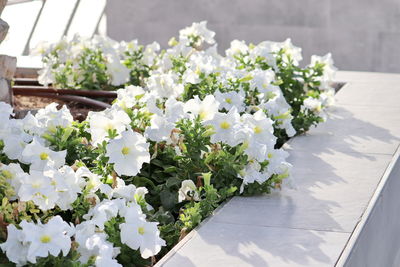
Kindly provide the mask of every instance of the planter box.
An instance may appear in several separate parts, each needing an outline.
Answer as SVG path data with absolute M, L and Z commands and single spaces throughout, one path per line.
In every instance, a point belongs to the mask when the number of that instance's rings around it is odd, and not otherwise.
M 400 164 L 398 147 L 400 143 L 400 75 L 390 74 L 347 72 L 339 72 L 336 79 L 347 83 L 336 95 L 337 103 L 330 111 L 330 117 L 327 122 L 318 126 L 305 135 L 294 138 L 284 146 L 291 154 L 289 160 L 293 165 L 294 188 L 285 187 L 281 190 L 268 195 L 256 197 L 235 197 L 216 211 L 214 215 L 186 237 L 156 265 L 168 267 L 187 266 L 360 266 L 400 266 L 400 202 L 397 197 L 400 190 Z

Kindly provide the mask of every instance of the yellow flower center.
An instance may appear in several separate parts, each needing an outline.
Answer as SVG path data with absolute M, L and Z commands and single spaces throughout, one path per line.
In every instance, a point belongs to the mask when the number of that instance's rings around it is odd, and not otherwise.
M 114 130 L 114 125 L 110 122 L 111 123 L 108 123 L 104 126 L 105 130 L 108 130 L 106 131 L 110 130 Z
M 162 79 L 161 77 L 160 82 L 160 84 L 163 88 L 165 86 L 166 82 L 163 77 Z
M 275 117 L 275 119 L 285 119 L 289 117 L 290 115 L 290 111 L 286 111 L 288 112 L 283 113 L 278 116 Z
M 199 114 L 200 119 L 202 120 L 206 118 L 207 114 L 207 112 L 205 111 L 201 111 Z
M 87 184 L 86 186 L 88 190 L 89 190 L 93 189 L 96 185 L 94 181 L 92 180 L 90 180 Z
M 196 67 L 195 74 L 200 75 L 201 73 L 201 71 L 199 67 Z
M 272 153 L 268 153 L 268 157 L 270 160 L 273 156 L 273 154 Z
M 33 188 L 37 189 L 41 187 L 41 183 L 37 182 L 32 184 L 32 188 Z
M 138 228 L 138 232 L 140 235 L 144 235 L 145 231 L 144 227 L 140 227 Z
M 41 160 L 47 160 L 49 156 L 47 153 L 43 152 L 39 155 L 39 156 Z
M 124 156 L 125 155 L 129 154 L 130 150 L 130 148 L 129 148 L 125 146 L 125 147 L 122 148 L 121 152 Z
M 51 237 L 48 235 L 43 235 L 40 239 L 41 242 L 44 243 L 49 243 L 51 241 Z
M 232 99 L 230 98 L 226 98 L 225 101 L 226 102 L 229 104 L 233 103 L 232 102 Z
M 225 121 L 220 123 L 220 127 L 223 129 L 229 129 L 231 125 L 227 122 Z
M 254 133 L 259 134 L 262 132 L 262 128 L 258 126 L 257 126 L 255 127 L 254 128 Z

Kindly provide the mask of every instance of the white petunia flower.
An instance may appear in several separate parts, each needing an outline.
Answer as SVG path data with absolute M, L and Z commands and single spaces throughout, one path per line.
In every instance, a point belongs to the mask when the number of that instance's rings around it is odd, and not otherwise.
M 45 128 L 48 130 L 54 130 L 57 126 L 65 128 L 66 127 L 70 126 L 73 120 L 73 118 L 68 108 L 64 105 L 61 109 L 57 110 L 58 103 L 52 103 L 48 105 L 43 109 L 39 109 L 35 117 L 37 119 L 40 126 Z
M 53 67 L 52 67 L 55 62 L 49 61 L 50 62 L 46 62 L 42 68 L 38 72 L 38 82 L 43 85 L 47 87 L 50 83 L 51 84 L 55 83 L 56 79 L 55 78 L 55 72 L 53 71 Z
M 155 42 L 152 43 L 147 45 L 146 45 L 143 52 L 143 57 L 142 59 L 143 63 L 149 66 L 151 66 L 155 63 L 154 62 L 158 55 L 157 53 L 160 49 L 160 47 L 159 43 Z
M 235 146 L 239 144 L 240 140 L 238 140 L 236 134 L 240 125 L 240 116 L 235 107 L 232 107 L 228 113 L 219 113 L 221 112 L 216 113 L 213 119 L 206 122 L 205 121 L 205 125 L 212 125 L 214 133 L 211 136 L 211 142 L 213 143 L 222 142 L 227 144 L 231 146 Z
M 119 253 L 119 248 L 114 248 L 112 243 L 106 240 L 108 237 L 106 233 L 97 231 L 95 225 L 92 221 L 84 221 L 76 226 L 75 236 L 75 240 L 79 245 L 77 251 L 80 256 L 79 261 L 84 264 L 88 262 L 90 258 L 95 257 L 95 262 L 96 266 L 100 265 L 107 262 L 107 258 L 113 262 L 113 260 Z
M 96 267 L 122 267 L 122 265 L 118 263 L 119 262 L 115 259 L 111 258 L 107 256 L 105 256 L 101 253 L 100 255 L 96 257 L 95 264 Z
M 270 178 L 270 176 L 264 173 L 260 172 L 261 168 L 260 164 L 256 161 L 252 160 L 244 169 L 240 171 L 238 177 L 244 180 L 243 181 L 243 182 L 240 189 L 240 193 L 242 193 L 245 185 L 257 182 L 260 184 L 264 183 L 266 181 Z
M 108 140 L 109 131 L 116 131 L 116 134 L 119 134 L 126 129 L 129 124 L 131 120 L 127 114 L 123 110 L 117 109 L 114 105 L 111 109 L 107 109 L 101 112 L 89 112 L 87 120 L 89 121 L 90 127 L 88 131 L 91 135 L 92 140 L 92 144 L 96 146 L 104 141 L 104 140 Z
M 136 203 L 144 203 L 146 205 L 146 209 L 149 211 L 154 210 L 154 209 L 151 205 L 147 203 L 145 199 L 145 195 L 148 193 L 148 189 L 144 187 L 138 187 L 135 192 L 134 198 Z
M 291 113 L 291 107 L 286 101 L 281 91 L 275 91 L 274 96 L 266 100 L 262 100 L 258 107 L 266 111 L 268 115 L 274 118 L 275 124 L 278 128 L 285 129 L 287 134 L 289 137 L 294 136 L 296 132 L 292 125 L 292 121 L 293 117 Z
M 72 208 L 71 204 L 77 199 L 79 193 L 81 193 L 82 189 L 85 184 L 85 180 L 81 177 L 75 173 L 75 172 L 71 167 L 67 166 L 63 166 L 63 167 L 59 169 L 49 168 L 45 169 L 44 174 L 52 177 L 52 185 L 54 185 L 59 197 L 57 201 L 56 200 L 56 205 L 60 207 L 61 210 L 67 210 Z
M 335 102 L 335 97 L 334 99 L 335 93 L 335 89 L 331 88 L 332 89 L 326 89 L 320 93 L 319 98 L 322 103 L 322 104 L 324 107 L 328 107 L 334 104 Z
M 316 65 L 317 63 L 324 64 L 323 71 L 323 75 L 319 77 L 318 76 L 318 80 L 321 82 L 320 89 L 323 90 L 331 88 L 330 84 L 333 80 L 335 76 L 337 69 L 333 64 L 334 64 L 331 53 L 329 53 L 322 57 L 314 55 L 311 58 L 311 64 L 308 66 L 312 67 Z
M 165 241 L 159 237 L 160 233 L 157 227 L 158 223 L 154 222 L 148 222 L 141 218 L 137 218 L 132 220 L 126 219 L 126 222 L 121 224 L 120 225 L 121 242 L 126 245 L 135 250 L 140 249 L 141 256 L 146 259 L 157 254 L 161 249 L 161 247 L 166 245 Z
M 27 144 L 31 142 L 33 138 L 32 135 L 28 134 L 25 130 L 25 121 L 17 119 L 12 119 L 0 126 L 0 139 L 2 139 L 4 144 L 3 152 L 7 155 L 7 157 L 14 160 L 16 159 L 21 161 L 22 157 L 22 152 Z
M 8 104 L 4 102 L 0 102 L 0 114 L 2 114 L 1 118 L 0 116 L 0 121 L 1 125 L 3 125 L 7 123 L 10 118 L 10 116 L 14 115 L 13 110 L 13 108 Z
M 117 92 L 117 97 L 116 104 L 117 104 L 123 108 L 131 108 L 138 103 L 138 101 L 145 93 L 145 92 L 142 87 L 130 85 L 122 89 L 118 89 Z
M 242 116 L 242 120 L 249 129 L 250 127 L 252 135 L 248 138 L 263 144 L 265 144 L 270 147 L 274 146 L 276 142 L 276 138 L 274 135 L 273 121 L 265 115 L 264 110 L 260 110 L 253 114 L 254 115 L 245 114 Z
M 135 200 L 136 186 L 132 184 L 126 185 L 124 180 L 120 178 L 117 178 L 116 181 L 116 187 L 112 189 L 112 194 L 111 192 L 112 197 L 117 198 L 122 198 L 126 200 L 127 201 L 133 201 Z
M 149 139 L 153 141 L 159 142 L 166 141 L 170 140 L 171 133 L 174 128 L 175 128 L 175 124 L 168 121 L 164 116 L 160 116 L 156 114 L 154 115 L 153 115 L 150 121 L 150 126 L 147 127 L 144 133 L 145 136 Z
M 201 200 L 199 198 L 199 195 L 197 191 L 197 187 L 196 186 L 192 180 L 183 180 L 182 183 L 178 193 L 178 202 L 181 202 L 193 198 L 193 200 L 197 201 Z
M 37 224 L 25 222 L 25 220 L 21 222 L 22 232 L 24 236 L 23 242 L 29 244 L 27 258 L 32 263 L 36 263 L 37 257 L 46 257 L 49 255 L 58 256 L 62 250 L 64 257 L 69 253 L 71 246 L 71 237 L 74 233 L 74 228 L 68 224 L 59 216 L 55 216 L 49 220 L 46 224 L 39 223 Z
M 291 60 L 296 67 L 302 59 L 302 57 L 301 53 L 302 49 L 293 45 L 290 38 L 289 38 L 283 42 L 277 42 L 272 44 L 271 47 L 272 52 L 279 52 L 282 48 L 283 52 L 283 56 L 282 59 L 285 63 L 289 63 Z
M 162 98 L 176 97 L 180 96 L 183 92 L 184 88 L 182 84 L 178 84 L 177 81 L 178 77 L 173 73 L 171 72 L 169 73 L 153 73 L 147 80 L 147 86 L 150 92 L 156 95 L 157 97 Z
M 135 221 L 139 219 L 144 219 L 147 217 L 146 216 L 142 211 L 141 206 L 134 202 L 128 202 L 126 206 L 122 207 L 120 211 L 120 216 L 124 217 L 126 222 L 130 222 Z
M 121 133 L 121 138 L 117 139 L 110 140 L 110 141 L 106 148 L 106 156 L 109 157 L 109 163 L 114 163 L 114 169 L 118 175 L 124 175 L 133 176 L 139 173 L 143 163 L 149 163 L 150 161 L 149 145 L 146 140 L 142 135 L 131 130 L 126 131 Z
M 267 171 L 270 175 L 275 174 L 281 174 L 285 173 L 289 171 L 292 165 L 288 163 L 287 164 L 286 159 L 289 155 L 289 153 L 282 149 L 274 149 L 269 152 L 268 159 Z
M 252 71 L 251 70 L 250 74 L 252 78 L 250 81 L 250 89 L 252 90 L 256 90 L 260 93 L 259 98 L 269 99 L 273 97 L 278 92 L 276 91 L 281 91 L 279 87 L 272 84 L 275 80 L 275 73 L 272 69 L 264 70 L 256 69 Z
M 234 107 L 239 111 L 237 112 L 243 112 L 245 109 L 244 99 L 244 95 L 242 91 L 241 92 L 237 92 L 233 91 L 222 93 L 218 90 L 214 93 L 214 95 L 216 100 L 220 103 L 219 110 L 225 109 L 227 111 Z
M 17 229 L 12 223 L 7 226 L 7 241 L 1 244 L 0 243 L 0 247 L 6 255 L 9 261 L 13 262 L 18 266 L 22 266 L 26 264 L 28 260 L 27 258 L 28 250 L 28 244 L 22 242 L 24 238 L 23 239 L 23 234 L 21 230 Z
M 48 210 L 54 208 L 55 204 L 59 197 L 53 184 L 52 183 L 52 177 L 44 175 L 43 171 L 39 171 L 31 170 L 29 176 L 22 176 L 21 183 L 18 195 L 21 201 L 33 201 L 42 211 Z
M 194 96 L 194 98 L 186 102 L 184 106 L 184 110 L 185 112 L 189 112 L 191 113 L 193 117 L 198 116 L 199 116 L 202 121 L 205 121 L 213 119 L 214 115 L 218 112 L 218 110 L 220 103 L 216 101 L 214 96 L 212 95 L 208 95 L 203 99 L 205 100 L 200 100 L 198 96 Z
M 102 230 L 104 229 L 104 224 L 112 218 L 117 216 L 120 209 L 125 206 L 125 201 L 121 199 L 115 199 L 111 200 L 105 199 L 99 203 L 95 206 L 89 210 L 89 212 L 82 217 L 86 220 L 90 220 L 97 226 Z
M 60 167 L 65 164 L 65 159 L 67 151 L 66 150 L 57 152 L 51 150 L 40 143 L 38 138 L 34 137 L 32 142 L 25 147 L 22 153 L 22 157 L 21 161 L 27 164 L 31 164 L 30 167 L 31 170 L 43 170 L 46 165 L 51 165 L 56 168 Z
M 247 53 L 249 49 L 245 42 L 246 41 L 232 40 L 230 44 L 230 48 L 225 51 L 227 52 L 225 52 L 228 57 L 233 57 L 238 54 L 245 54 Z
M 198 84 L 201 80 L 198 73 L 197 72 L 192 70 L 191 68 L 187 68 L 183 74 L 182 77 L 183 84 L 184 83 Z
M 29 111 L 25 117 L 21 120 L 19 121 L 21 122 L 23 131 L 24 131 L 32 135 L 40 135 L 43 131 L 44 130 L 40 129 L 40 124 L 37 118 L 33 115 L 32 115 L 30 111 Z
M 309 110 L 317 114 L 319 114 L 322 110 L 322 104 L 320 100 L 312 97 L 308 97 L 303 101 L 302 110 Z
M 13 163 L 11 163 L 7 165 L 1 165 L 0 163 L 0 175 L 6 178 L 6 181 L 11 185 L 15 192 L 17 194 L 21 186 L 21 184 L 28 174 L 23 171 L 19 164 Z
M 28 140 L 32 138 L 25 138 L 27 137 L 22 134 L 18 134 L 20 135 L 8 135 L 3 138 L 3 140 L 4 146 L 3 151 L 7 156 L 9 159 L 22 161 L 22 154 L 24 150 L 27 145 L 27 142 L 29 142 L 32 140 Z
M 187 64 L 187 68 L 192 70 L 195 74 L 199 75 L 202 73 L 206 75 L 208 75 L 217 71 L 217 69 L 219 62 L 215 57 L 207 54 L 203 51 L 199 51 L 195 52 L 192 52 L 190 56 L 189 60 Z
M 256 140 L 249 138 L 244 142 L 245 150 L 244 149 L 245 154 L 252 158 L 256 159 L 258 161 L 263 162 L 268 159 L 268 154 L 272 147 L 268 147 L 266 144 L 257 142 Z
M 275 42 L 267 41 L 263 41 L 249 51 L 249 57 L 254 60 L 258 58 L 262 58 L 267 64 L 275 69 L 276 69 L 276 59 L 272 47 L 274 43 Z
M 113 54 L 115 53 L 111 53 L 106 55 L 107 61 L 106 65 L 107 67 L 106 71 L 109 76 L 110 74 L 111 80 L 111 84 L 115 86 L 118 86 L 125 83 L 129 81 L 130 74 L 130 70 L 123 64 L 121 62 L 118 56 L 119 55 Z
M 205 42 L 209 44 L 214 44 L 215 42 L 214 38 L 215 34 L 216 33 L 207 29 L 207 21 L 203 21 L 198 23 L 194 23 L 189 27 L 187 27 L 179 31 L 179 37 L 180 41 L 186 45 L 194 45 L 195 47 L 199 47 Z
M 181 119 L 186 117 L 186 112 L 185 114 L 184 108 L 185 106 L 183 102 L 178 101 L 173 97 L 169 97 L 165 103 L 165 116 L 168 121 L 174 123 Z
M 84 167 L 80 167 L 76 172 L 77 177 L 83 178 L 84 177 L 87 179 L 86 183 L 82 184 L 90 193 L 93 193 L 97 191 L 103 184 L 101 181 L 101 177 L 98 175 L 91 172 L 88 168 Z

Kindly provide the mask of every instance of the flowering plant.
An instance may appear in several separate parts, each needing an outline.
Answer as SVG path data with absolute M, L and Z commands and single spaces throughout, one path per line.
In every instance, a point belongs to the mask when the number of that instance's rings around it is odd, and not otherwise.
M 289 179 L 291 166 L 286 160 L 288 153 L 279 147 L 290 137 L 299 134 L 325 119 L 324 110 L 332 102 L 333 90 L 330 83 L 335 69 L 330 55 L 323 57 L 313 57 L 310 65 L 303 69 L 297 66 L 301 57 L 300 48 L 294 47 L 289 40 L 282 43 L 264 42 L 253 46 L 234 40 L 224 56 L 217 53 L 213 32 L 206 28 L 205 21 L 180 30 L 178 39 L 170 39 L 171 47 L 155 55 L 155 48 L 140 48 L 148 62 L 139 64 L 136 60 L 120 62 L 121 69 L 109 76 L 108 58 L 106 50 L 130 46 L 103 39 L 84 42 L 101 44 L 101 48 L 88 46 L 73 56 L 79 63 L 88 53 L 101 55 L 94 66 L 70 62 L 69 58 L 77 45 L 77 38 L 71 43 L 63 41 L 49 50 L 44 61 L 52 62 L 41 72 L 54 83 L 67 82 L 83 88 L 88 84 L 97 88 L 124 84 L 117 92 L 118 97 L 110 108 L 100 112 L 91 112 L 83 123 L 74 121 L 66 106 L 58 109 L 54 103 L 22 119 L 13 119 L 12 107 L 0 102 L 0 205 L 0 262 L 19 265 L 96 266 L 140 266 L 151 265 L 205 218 L 222 202 L 235 195 L 251 195 L 269 192 L 281 185 L 283 179 Z M 120 73 L 129 73 L 129 78 L 113 83 Z M 121 53 L 114 57 L 122 60 Z
M 92 39 L 83 38 L 77 35 L 71 41 L 64 37 L 60 42 L 53 44 L 42 43 L 35 49 L 34 53 L 41 55 L 44 66 L 39 72 L 38 81 L 42 84 L 46 85 L 51 84 L 56 87 L 62 88 L 95 90 L 115 90 L 125 84 L 141 85 L 144 78 L 148 76 L 160 47 L 155 43 L 145 46 L 138 45 L 136 40 L 128 43 L 124 42 L 117 42 L 106 37 L 96 36 Z

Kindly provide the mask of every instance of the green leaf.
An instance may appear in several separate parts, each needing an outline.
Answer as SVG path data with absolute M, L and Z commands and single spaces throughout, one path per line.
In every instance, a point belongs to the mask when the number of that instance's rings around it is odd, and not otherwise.
M 180 179 L 176 177 L 172 177 L 168 179 L 167 178 L 166 185 L 169 188 L 176 186 L 178 186 L 178 188 L 181 184 L 181 179 Z
M 164 166 L 164 171 L 167 173 L 176 172 L 177 168 L 174 166 Z
M 173 208 L 178 201 L 177 201 L 178 196 L 177 192 L 172 192 L 167 189 L 164 190 L 160 192 L 160 199 L 163 207 L 167 210 L 169 210 Z
M 65 128 L 64 131 L 64 132 L 61 138 L 61 143 L 65 143 L 70 136 L 74 130 L 72 127 L 67 127 L 69 128 Z
M 148 185 L 152 187 L 153 188 L 155 188 L 155 184 L 149 179 L 145 177 L 139 176 L 137 176 L 133 178 L 133 181 L 136 186 L 144 186 Z

